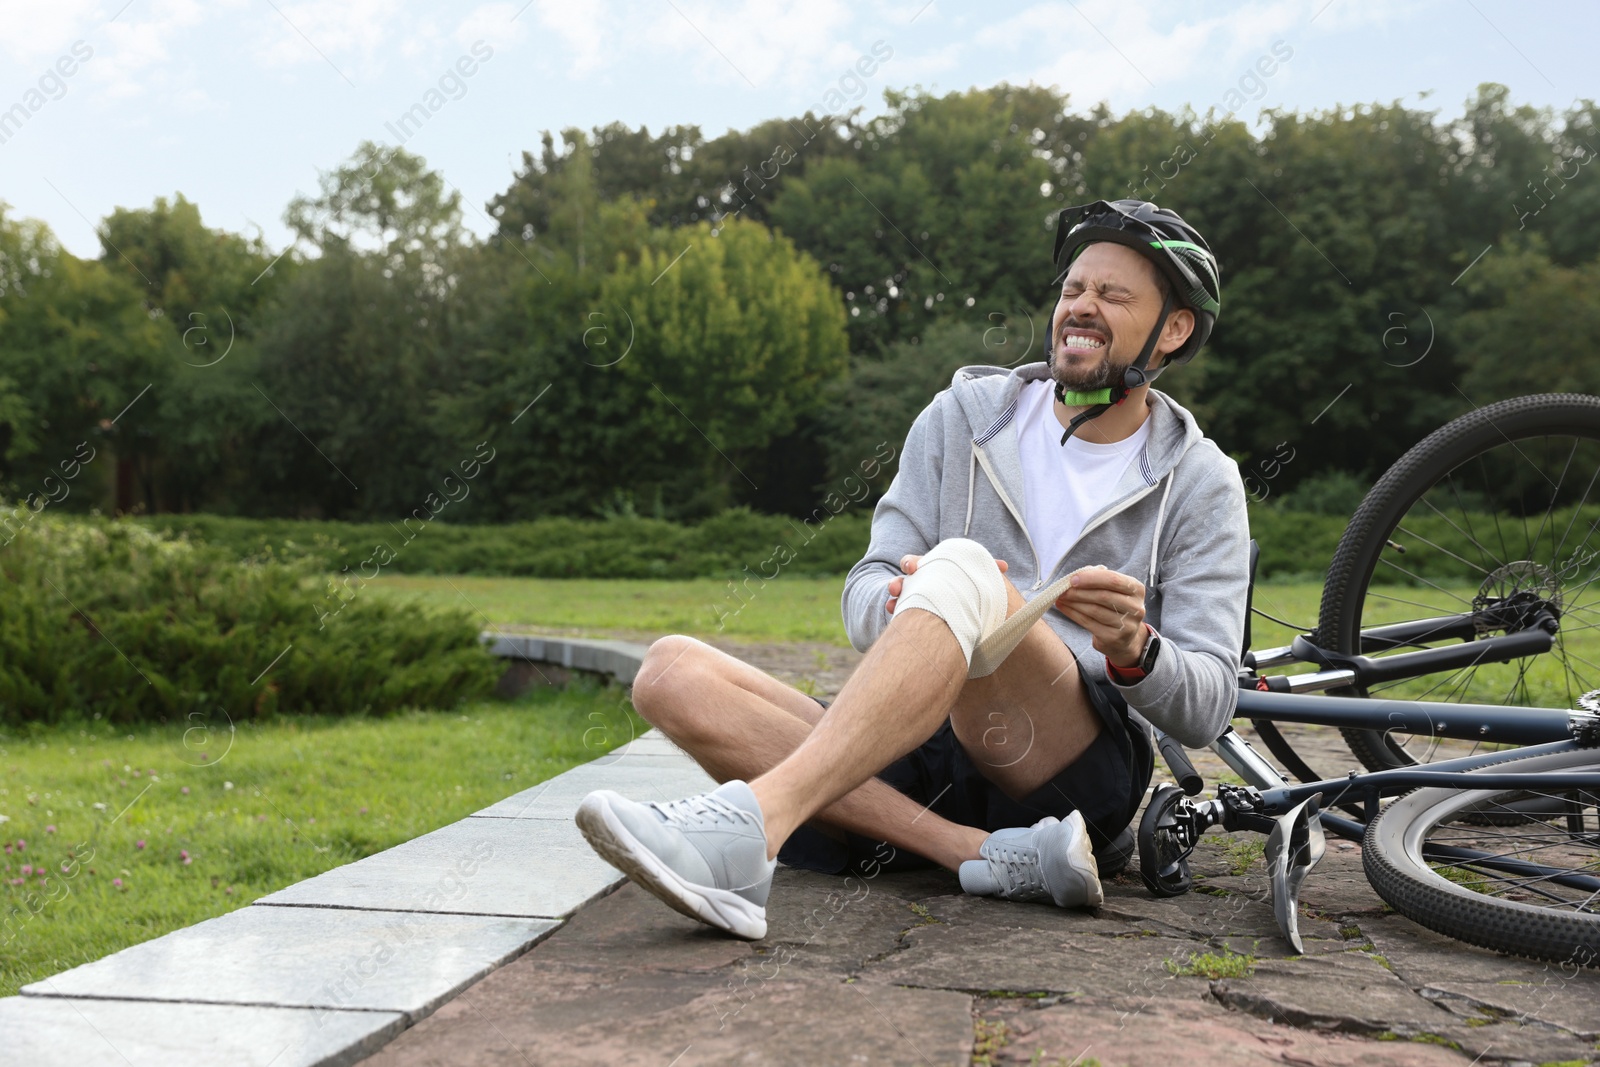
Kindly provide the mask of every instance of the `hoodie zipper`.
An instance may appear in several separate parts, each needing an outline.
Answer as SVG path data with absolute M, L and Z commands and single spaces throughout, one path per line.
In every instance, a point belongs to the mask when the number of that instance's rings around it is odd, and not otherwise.
M 1034 558 L 1036 579 L 1029 591 L 1035 591 L 1043 587 L 1047 577 L 1043 570 L 1038 551 L 1028 532 L 1025 522 L 989 464 L 986 453 L 974 443 L 973 454 L 983 468 L 997 494 L 1022 531 Z M 1086 535 L 1154 491 L 1156 486 L 1147 487 L 1125 498 L 1110 509 L 1103 512 L 1081 530 L 1078 536 L 1065 550 L 1052 569 L 1051 575 Z M 972 488 L 969 481 L 969 494 Z
M 990 466 L 986 453 L 974 442 L 972 449 L 977 461 L 983 468 L 997 494 L 1017 523 L 1024 535 L 1034 559 L 1036 576 L 1041 574 L 1041 565 L 1038 551 L 1029 534 L 1024 519 L 1006 492 L 1000 481 Z M 1031 589 L 1036 590 L 1041 587 L 1041 582 L 1036 580 Z M 969 493 L 973 491 L 971 480 L 969 480 Z
M 1056 562 L 1050 573 L 1052 576 L 1076 546 L 1086 536 L 1095 529 L 1150 494 L 1155 490 L 1156 486 L 1148 486 L 1126 498 L 1110 510 L 1103 513 L 1082 529 L 1076 539 L 1064 550 L 1062 555 Z M 1042 575 L 1033 588 L 1037 589 L 1045 582 Z

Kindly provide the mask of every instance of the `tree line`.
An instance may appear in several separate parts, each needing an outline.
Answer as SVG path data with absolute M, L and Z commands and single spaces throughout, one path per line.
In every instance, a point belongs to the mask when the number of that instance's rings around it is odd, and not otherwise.
M 627 514 L 695 521 L 736 506 L 802 516 L 887 442 L 897 448 L 914 416 L 963 364 L 1012 365 L 1040 358 L 1053 295 L 1049 236 L 1062 206 L 1135 195 L 1178 209 L 1207 236 L 1223 267 L 1223 311 L 1207 351 L 1161 380 L 1268 495 L 1312 507 L 1358 488 L 1428 430 L 1475 405 L 1533 390 L 1600 391 L 1600 182 L 1593 101 L 1558 112 L 1513 104 L 1505 86 L 1484 84 L 1457 119 L 1395 101 L 1309 113 L 1266 111 L 1259 135 L 1228 115 L 1076 108 L 1052 89 L 1004 86 L 944 95 L 887 90 L 884 114 L 802 115 L 708 138 L 695 126 L 550 132 L 484 208 L 496 229 L 484 240 L 464 228 L 461 197 L 417 154 L 368 142 L 285 211 L 295 243 L 276 253 L 259 238 L 208 227 L 182 194 L 105 217 L 97 259 L 69 255 L 44 225 L 0 209 L 0 493 L 17 507 L 395 520 L 437 514 L 452 475 L 465 490 L 445 521 Z M 469 488 L 455 472 L 467 461 L 482 466 Z M 875 496 L 894 473 L 888 466 L 867 480 Z

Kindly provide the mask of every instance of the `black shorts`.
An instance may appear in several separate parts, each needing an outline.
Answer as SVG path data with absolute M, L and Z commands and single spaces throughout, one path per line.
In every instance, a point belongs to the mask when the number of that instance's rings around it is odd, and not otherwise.
M 1050 815 L 1062 819 L 1075 810 L 1082 812 L 1096 852 L 1101 851 L 1128 826 L 1137 811 L 1153 773 L 1153 752 L 1146 732 L 1128 722 L 1126 702 L 1111 682 L 1083 680 L 1084 690 L 1105 727 L 1079 757 L 1024 799 L 1013 799 L 986 777 L 955 736 L 949 718 L 926 743 L 885 767 L 875 776 L 948 821 L 992 831 L 1010 827 L 1027 827 Z M 843 830 L 843 841 L 808 822 L 796 830 L 779 849 L 778 859 L 786 865 L 831 874 L 853 872 L 867 874 L 938 866 L 919 854 Z

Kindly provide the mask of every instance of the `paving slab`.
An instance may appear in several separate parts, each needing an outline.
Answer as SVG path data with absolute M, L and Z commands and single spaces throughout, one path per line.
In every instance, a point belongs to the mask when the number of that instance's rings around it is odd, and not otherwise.
M 1313 959 L 1260 961 L 1250 976 L 1212 981 L 1210 995 L 1227 1007 L 1297 1028 L 1373 1035 L 1385 1033 L 1415 1034 L 1432 1032 L 1453 1021 L 1448 1012 L 1417 994 L 1373 957 L 1357 950 Z
M 611 789 L 630 799 L 642 801 L 675 799 L 714 788 L 717 783 L 686 756 L 679 759 L 645 758 L 624 759 L 605 764 L 587 763 L 473 813 L 475 817 L 514 819 L 557 819 L 570 821 L 582 797 L 594 789 Z
M 990 1038 L 992 1064 L 1056 1067 L 1093 1062 L 1126 1067 L 1285 1067 L 1470 1067 L 1469 1057 L 1439 1045 L 1401 1040 L 1385 1041 L 1301 1029 L 1277 1024 L 1194 999 L 1125 1000 L 1087 997 L 1039 1007 L 1024 1003 L 996 1005 L 981 1024 Z
M 257 900 L 260 906 L 305 906 L 500 916 L 560 918 L 613 889 L 624 877 L 590 848 L 572 820 L 468 818 L 364 859 L 331 870 Z
M 875 878 L 842 878 L 790 872 L 781 880 L 785 891 L 768 896 L 768 934 L 752 945 L 755 954 L 739 965 L 739 977 L 769 973 L 775 962 L 790 972 L 815 970 L 840 976 L 857 976 L 867 963 L 894 955 L 903 949 L 906 931 L 930 921 L 922 901 L 960 891 L 956 876 L 942 869 Z
M 750 1063 L 806 1065 L 849 1063 L 953 1067 L 970 1063 L 973 1035 L 969 997 L 959 993 L 867 984 L 788 966 L 774 957 L 750 970 L 736 965 L 756 958 L 757 945 L 728 938 L 670 911 L 632 885 L 580 911 L 568 925 L 523 957 L 496 972 L 368 1060 L 371 1065 L 457 1065 L 555 1063 L 654 1067 Z
M 253 905 L 140 944 L 22 988 L 23 995 L 109 998 L 403 1012 L 411 1021 L 426 1015 L 467 985 L 523 951 L 558 925 L 555 921 Z
M 288 1064 L 334 1067 L 355 1063 L 388 1042 L 404 1028 L 406 1018 L 398 1012 L 337 1011 L 202 1004 L 172 1004 L 132 1001 L 29 996 L 0 999 L 0 1057 L 5 1063 L 39 1067 L 283 1067 Z
M 874 983 L 1014 994 L 1114 992 L 1134 997 L 1174 982 L 1166 961 L 1181 963 L 1206 946 L 1193 940 L 1155 935 L 1134 924 L 1040 904 L 1023 904 L 976 897 L 948 896 L 923 901 L 930 920 L 906 930 L 898 952 L 870 962 L 860 970 L 861 979 Z M 1202 995 L 1204 981 L 1184 979 L 1194 987 L 1189 995 Z
M 1552 963 L 1517 958 L 1460 943 L 1394 914 L 1362 920 L 1359 929 L 1398 976 L 1434 1002 L 1481 1026 L 1484 1019 L 1493 1019 L 1517 1026 L 1536 1023 L 1565 1031 L 1591 1044 L 1600 1039 L 1600 972 Z

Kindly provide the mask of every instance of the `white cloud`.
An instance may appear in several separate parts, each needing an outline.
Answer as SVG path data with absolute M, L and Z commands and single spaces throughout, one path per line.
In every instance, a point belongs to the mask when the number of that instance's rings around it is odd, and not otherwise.
M 541 25 L 559 38 L 562 56 L 567 60 L 567 73 L 577 77 L 582 77 L 600 70 L 608 58 L 615 60 L 619 39 L 630 22 L 612 16 L 607 3 L 574 3 L 569 0 L 533 0 L 529 9 L 516 18 L 518 25 L 532 14 Z
M 23 69 L 20 73 L 24 79 L 38 74 L 30 68 L 47 64 L 69 49 L 74 40 L 87 39 L 93 29 L 114 13 L 115 9 L 106 10 L 104 0 L 16 0 L 6 6 L 6 32 L 0 35 L 0 51 L 16 61 Z M 9 72 L 14 79 L 18 72 Z
M 1259 56 L 1268 53 L 1274 41 L 1282 40 L 1297 50 L 1308 47 L 1320 36 L 1414 17 L 1417 11 L 1433 5 L 1434 0 L 1331 0 L 1266 0 L 1226 10 L 1174 3 L 1135 5 L 1113 0 L 1040 3 L 975 35 L 974 44 L 981 48 L 1002 48 L 1020 41 L 1041 42 L 1052 58 L 1027 73 L 1027 78 L 1040 84 L 1060 86 L 1082 108 L 1105 100 L 1115 108 L 1139 108 L 1173 84 L 1215 81 L 1218 99 Z M 1195 108 L 1202 113 L 1212 99 L 1197 98 Z
M 460 21 L 453 32 L 453 40 L 465 52 L 476 42 L 482 40 L 494 48 L 517 43 L 524 39 L 528 24 L 527 13 L 518 14 L 524 0 L 513 3 L 495 1 L 477 6 Z
M 813 0 L 807 4 L 790 0 L 752 0 L 716 6 L 684 0 L 673 0 L 673 5 L 660 10 L 646 27 L 638 46 L 659 53 L 662 46 L 692 69 L 700 80 L 718 84 L 768 89 L 778 86 L 819 94 L 840 74 L 870 45 L 853 41 L 846 31 L 855 18 L 841 0 Z
M 256 40 L 258 57 L 270 68 L 314 64 L 328 65 L 356 85 L 381 72 L 381 53 L 391 37 L 415 34 L 415 21 L 383 0 L 346 0 L 340 3 L 326 3 L 316 0 L 299 3 L 273 3 Z

